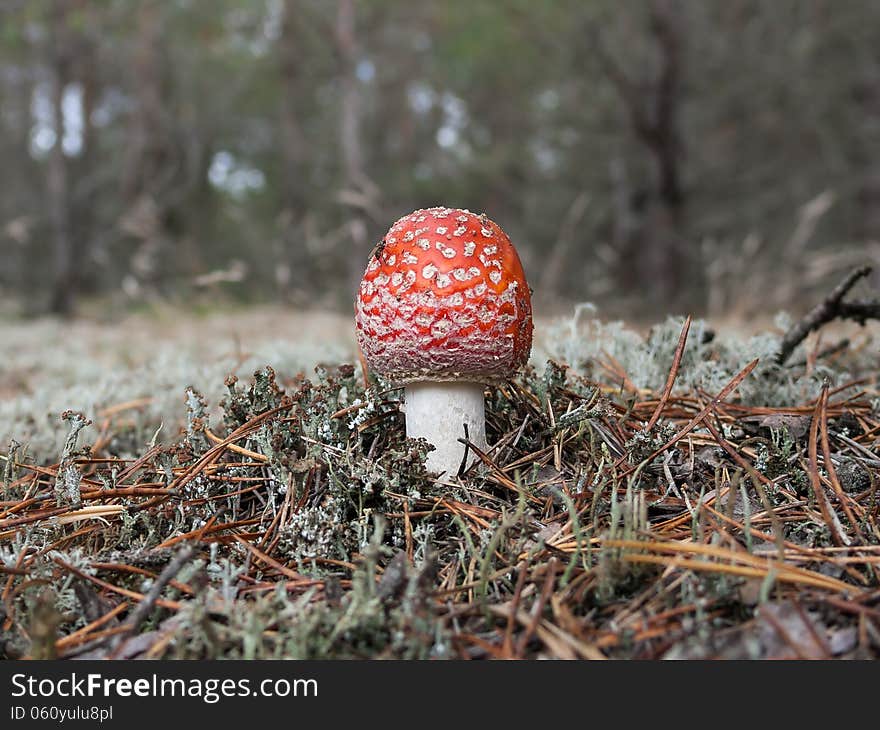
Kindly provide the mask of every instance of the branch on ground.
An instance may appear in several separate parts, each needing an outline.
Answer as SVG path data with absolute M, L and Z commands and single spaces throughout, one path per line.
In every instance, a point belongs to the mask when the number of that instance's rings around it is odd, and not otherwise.
M 846 319 L 855 321 L 863 325 L 869 319 L 880 319 L 880 300 L 843 302 L 844 298 L 857 282 L 871 273 L 873 267 L 865 265 L 855 269 L 818 305 L 786 332 L 776 357 L 777 364 L 784 364 L 796 348 L 810 333 L 819 329 L 826 324 L 837 319 Z

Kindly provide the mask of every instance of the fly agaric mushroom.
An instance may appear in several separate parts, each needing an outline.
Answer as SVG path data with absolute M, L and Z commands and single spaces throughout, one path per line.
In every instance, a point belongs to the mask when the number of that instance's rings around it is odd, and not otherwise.
M 530 293 L 518 255 L 505 232 L 494 221 L 466 210 L 438 207 L 416 211 L 397 220 L 371 255 L 358 294 L 356 305 L 357 341 L 369 367 L 396 385 L 405 385 L 406 436 L 425 439 L 434 446 L 425 463 L 430 471 L 455 475 L 462 464 L 466 447 L 458 440 L 465 436 L 478 448 L 486 449 L 484 398 L 484 385 L 506 379 L 527 361 L 531 349 L 532 329 Z

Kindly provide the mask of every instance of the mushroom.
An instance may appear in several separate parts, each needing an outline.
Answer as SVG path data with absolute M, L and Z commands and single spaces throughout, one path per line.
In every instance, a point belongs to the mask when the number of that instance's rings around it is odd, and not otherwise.
M 486 449 L 484 386 L 507 379 L 528 360 L 531 347 L 532 327 L 530 292 L 519 258 L 505 231 L 485 216 L 460 209 L 437 207 L 415 211 L 399 219 L 372 252 L 357 296 L 355 316 L 358 342 L 368 367 L 396 385 L 404 385 L 406 436 L 425 439 L 434 446 L 425 463 L 429 471 L 455 475 L 463 463 L 466 447 L 458 440 L 465 437 L 479 449 Z M 476 458 L 471 450 L 467 466 Z

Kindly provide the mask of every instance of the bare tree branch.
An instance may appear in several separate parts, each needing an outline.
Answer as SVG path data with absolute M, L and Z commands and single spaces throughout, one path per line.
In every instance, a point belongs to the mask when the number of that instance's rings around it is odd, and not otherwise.
M 777 364 L 784 364 L 794 350 L 811 332 L 836 319 L 850 319 L 863 324 L 869 319 L 880 319 L 880 301 L 842 302 L 845 296 L 859 280 L 868 276 L 873 268 L 867 265 L 855 269 L 818 305 L 785 333 L 776 360 Z
M 50 32 L 48 47 L 50 72 L 52 120 L 55 137 L 48 159 L 46 181 L 48 211 L 52 226 L 54 242 L 54 277 L 50 307 L 52 312 L 64 316 L 73 315 L 77 277 L 74 251 L 75 241 L 72 230 L 69 173 L 68 166 L 63 148 L 63 141 L 65 134 L 65 117 L 63 111 L 63 102 L 65 89 L 69 81 L 70 53 L 70 32 L 68 26 L 68 2 L 59 2 L 52 5 Z
M 615 87 L 626 107 L 630 117 L 630 121 L 638 136 L 644 140 L 650 138 L 653 134 L 653 126 L 650 120 L 648 112 L 643 100 L 644 96 L 638 84 L 629 77 L 606 47 L 601 33 L 595 28 L 589 28 L 590 42 L 600 66 L 607 77 Z
M 179 572 L 192 558 L 196 551 L 195 546 L 190 544 L 181 549 L 164 568 L 154 581 L 150 589 L 144 598 L 132 612 L 125 625 L 125 629 L 117 639 L 117 653 L 124 644 L 125 639 L 136 631 L 140 625 L 149 615 L 167 584 L 174 579 Z

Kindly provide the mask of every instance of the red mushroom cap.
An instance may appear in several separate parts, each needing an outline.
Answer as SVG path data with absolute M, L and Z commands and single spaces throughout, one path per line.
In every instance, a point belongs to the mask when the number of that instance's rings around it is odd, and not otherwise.
M 505 232 L 489 218 L 465 210 L 437 207 L 416 211 L 398 220 L 373 252 L 360 286 L 356 304 L 357 339 L 368 365 L 378 373 L 398 383 L 426 380 L 467 380 L 486 382 L 507 378 L 527 361 L 531 348 L 532 328 L 530 293 L 518 255 Z

